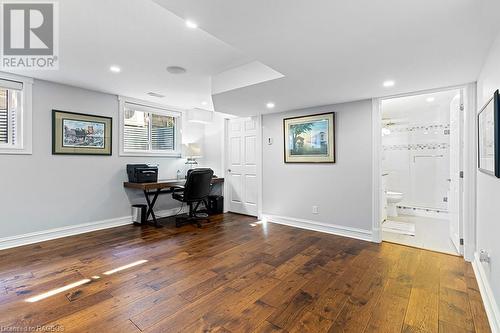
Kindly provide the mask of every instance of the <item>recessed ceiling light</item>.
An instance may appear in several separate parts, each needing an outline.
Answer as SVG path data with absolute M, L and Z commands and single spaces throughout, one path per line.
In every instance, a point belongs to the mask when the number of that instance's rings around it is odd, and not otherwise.
M 384 87 L 391 87 L 395 85 L 395 82 L 392 80 L 386 80 L 388 81 L 384 81 L 383 84 Z
M 120 67 L 116 65 L 111 65 L 113 66 L 110 66 L 109 70 L 114 73 L 119 73 L 121 72 L 121 68 Z
M 167 71 L 172 74 L 183 74 L 187 72 L 188 71 L 184 68 L 180 66 L 169 66 L 168 68 L 167 66 Z
M 428 102 L 432 102 L 436 99 L 433 97 L 429 97 L 425 100 Z
M 198 28 L 198 24 L 195 22 L 190 20 L 186 20 L 185 23 L 187 27 L 191 29 L 195 29 Z
M 270 109 L 274 108 L 275 106 L 276 105 L 272 102 L 268 102 L 266 105 L 267 108 Z
M 201 104 L 205 106 L 205 105 L 209 104 L 205 101 L 202 101 Z

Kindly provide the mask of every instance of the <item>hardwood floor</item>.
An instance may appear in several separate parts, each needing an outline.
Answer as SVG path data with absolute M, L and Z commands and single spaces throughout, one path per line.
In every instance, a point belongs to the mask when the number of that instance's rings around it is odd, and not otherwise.
M 163 228 L 125 226 L 8 250 L 0 251 L 0 325 L 4 332 L 44 325 L 53 331 L 80 332 L 386 332 L 490 332 L 486 316 L 471 266 L 461 258 L 388 243 L 377 244 L 273 224 L 256 224 L 254 218 L 233 214 L 214 216 L 201 230 L 191 226 L 174 229 L 171 221 Z M 35 302 L 25 302 L 30 298 L 81 280 L 84 284 Z

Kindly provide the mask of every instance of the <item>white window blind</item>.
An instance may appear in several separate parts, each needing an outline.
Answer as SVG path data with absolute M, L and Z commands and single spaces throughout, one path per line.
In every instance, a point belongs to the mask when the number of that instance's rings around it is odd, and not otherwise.
M 19 131 L 18 127 L 20 124 L 21 111 L 20 104 L 23 85 L 22 83 L 13 81 L 0 79 L 0 145 L 6 147 L 10 146 L 13 147 L 17 144 Z
M 132 103 L 125 103 L 123 113 L 123 147 L 124 152 L 133 152 L 170 153 L 176 151 L 177 143 L 177 126 L 180 113 Z
M 6 89 L 1 89 L 0 87 L 0 143 L 6 144 L 8 143 L 9 131 L 9 115 L 7 107 L 8 102 L 7 104 L 8 93 Z

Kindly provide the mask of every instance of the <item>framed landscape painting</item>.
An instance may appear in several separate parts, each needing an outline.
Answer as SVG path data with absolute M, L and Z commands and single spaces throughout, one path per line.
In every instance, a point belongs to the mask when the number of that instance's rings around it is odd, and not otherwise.
M 500 95 L 498 89 L 494 94 L 494 95 L 479 112 L 478 117 L 478 167 L 480 171 L 500 178 Z
M 284 158 L 285 163 L 335 163 L 335 112 L 284 119 L 284 141 L 285 145 Z
M 78 113 L 68 112 L 56 110 L 52 110 L 52 154 L 92 155 L 112 155 L 112 118 Z

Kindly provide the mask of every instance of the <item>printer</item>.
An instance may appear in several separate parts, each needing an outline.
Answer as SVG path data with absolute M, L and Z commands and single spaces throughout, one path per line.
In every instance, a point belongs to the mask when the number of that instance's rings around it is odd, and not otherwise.
M 156 166 L 145 164 L 127 164 L 127 171 L 129 182 L 134 183 L 140 183 L 157 182 L 158 178 L 158 167 Z

